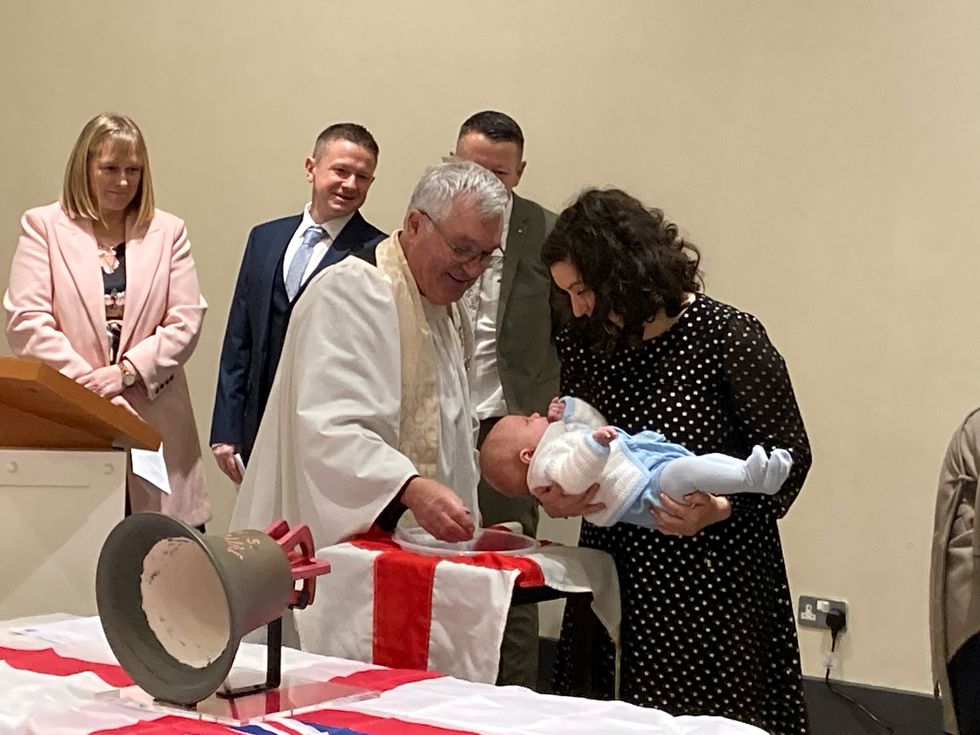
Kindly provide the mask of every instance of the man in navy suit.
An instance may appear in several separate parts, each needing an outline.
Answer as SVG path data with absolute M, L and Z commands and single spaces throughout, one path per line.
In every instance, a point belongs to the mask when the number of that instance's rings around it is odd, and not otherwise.
M 362 125 L 342 123 L 329 126 L 318 137 L 312 154 L 305 162 L 307 180 L 312 184 L 312 198 L 302 214 L 278 219 L 254 227 L 249 235 L 237 281 L 223 343 L 210 440 L 218 466 L 233 482 L 240 483 L 242 478 L 234 456 L 240 453 L 244 463 L 248 461 L 276 372 L 292 308 L 307 282 L 318 272 L 350 255 L 375 263 L 374 249 L 387 235 L 367 222 L 359 213 L 374 177 L 379 151 L 378 143 Z

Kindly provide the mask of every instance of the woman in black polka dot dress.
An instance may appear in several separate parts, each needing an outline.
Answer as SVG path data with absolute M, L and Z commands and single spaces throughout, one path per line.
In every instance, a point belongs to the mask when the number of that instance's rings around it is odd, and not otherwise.
M 750 723 L 776 735 L 809 733 L 791 600 L 777 525 L 799 492 L 811 463 L 809 444 L 785 365 L 757 318 L 700 294 L 699 254 L 657 210 L 649 210 L 624 192 L 591 190 L 563 212 L 545 246 L 544 257 L 557 284 L 568 294 L 576 321 L 557 337 L 562 366 L 562 393 L 584 398 L 601 411 L 609 422 L 630 433 L 653 429 L 697 454 L 716 452 L 745 457 L 755 444 L 792 451 L 794 468 L 777 495 L 689 496 L 689 506 L 666 502 L 653 530 L 623 523 L 604 529 L 584 522 L 580 544 L 610 552 L 619 570 L 623 607 L 619 693 L 623 700 L 677 714 L 714 714 Z M 554 516 L 582 514 L 592 496 L 566 496 L 556 487 L 541 498 L 545 511 Z M 588 664 L 570 660 L 568 643 L 575 632 L 566 617 L 556 675 L 557 691 L 571 694 L 568 671 Z M 607 662 L 600 688 L 607 697 L 613 693 L 614 662 L 611 644 L 602 647 Z

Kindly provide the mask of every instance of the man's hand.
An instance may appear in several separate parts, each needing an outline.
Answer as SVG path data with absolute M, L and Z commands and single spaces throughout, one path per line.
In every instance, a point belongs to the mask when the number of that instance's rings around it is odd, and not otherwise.
M 78 378 L 76 382 L 95 393 L 105 398 L 113 398 L 120 395 L 124 388 L 122 377 L 122 372 L 118 365 L 111 365 L 98 368 Z
M 685 496 L 686 505 L 677 502 L 665 494 L 661 495 L 662 509 L 653 508 L 650 512 L 656 521 L 656 529 L 665 535 L 684 536 L 694 536 L 709 525 L 727 519 L 731 514 L 731 506 L 727 497 L 707 494 L 698 491 Z
M 219 468 L 230 479 L 237 484 L 241 484 L 242 480 L 242 476 L 235 460 L 235 454 L 240 450 L 235 445 L 224 443 L 213 445 L 212 451 Z
M 400 500 L 414 515 L 417 522 L 434 537 L 444 542 L 459 542 L 471 539 L 475 531 L 474 521 L 460 499 L 453 490 L 434 480 L 416 476 L 406 485 Z
M 616 432 L 614 428 L 609 426 L 596 429 L 592 435 L 593 439 L 601 446 L 608 447 L 616 437 Z
M 551 401 L 548 408 L 547 416 L 548 422 L 557 422 L 561 420 L 564 415 L 565 409 L 565 402 L 559 397 L 554 397 Z
M 592 501 L 599 488 L 598 484 L 592 485 L 586 492 L 579 495 L 567 494 L 557 483 L 545 488 L 535 489 L 534 494 L 547 514 L 554 518 L 564 518 L 588 514 L 604 509 L 605 505 L 601 503 L 593 503 Z

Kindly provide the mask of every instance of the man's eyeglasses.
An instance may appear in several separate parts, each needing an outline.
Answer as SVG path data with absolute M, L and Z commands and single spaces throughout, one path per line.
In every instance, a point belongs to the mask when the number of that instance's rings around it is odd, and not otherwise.
M 456 245 L 448 238 L 435 220 L 425 210 L 418 210 L 430 223 L 441 239 L 451 251 L 456 262 L 462 265 L 467 265 L 474 262 L 478 262 L 482 266 L 488 266 L 495 254 L 501 252 L 499 245 L 489 252 L 477 251 L 467 247 L 461 247 Z

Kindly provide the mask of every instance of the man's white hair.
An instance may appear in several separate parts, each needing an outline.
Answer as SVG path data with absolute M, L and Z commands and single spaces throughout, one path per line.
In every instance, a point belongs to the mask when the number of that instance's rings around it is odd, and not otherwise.
M 428 168 L 418 183 L 411 197 L 409 208 L 422 211 L 439 223 L 447 216 L 457 198 L 466 198 L 477 205 L 482 219 L 487 220 L 503 216 L 509 197 L 506 189 L 496 176 L 486 169 L 472 162 L 453 160 Z

